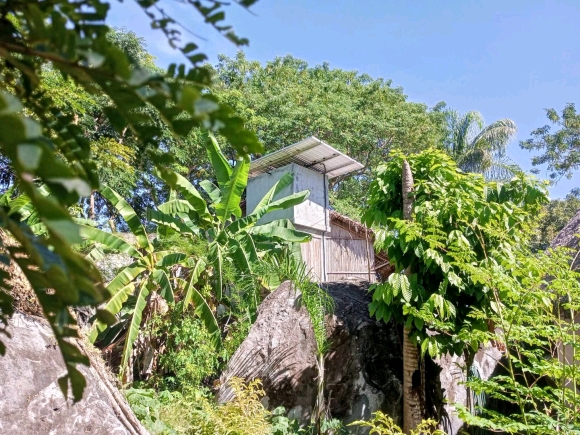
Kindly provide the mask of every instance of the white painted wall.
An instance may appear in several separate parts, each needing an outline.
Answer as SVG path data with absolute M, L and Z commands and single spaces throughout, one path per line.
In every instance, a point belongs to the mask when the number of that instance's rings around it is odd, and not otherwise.
M 282 191 L 275 199 L 305 190 L 310 190 L 309 198 L 303 203 L 290 209 L 269 213 L 261 219 L 259 223 L 266 223 L 278 219 L 286 218 L 309 232 L 321 232 L 330 230 L 329 208 L 327 191 L 328 187 L 328 181 L 324 175 L 293 163 L 274 170 L 269 173 L 262 174 L 249 180 L 246 193 L 247 214 L 251 213 L 262 198 L 283 175 L 289 172 L 293 173 L 294 177 L 293 183 Z

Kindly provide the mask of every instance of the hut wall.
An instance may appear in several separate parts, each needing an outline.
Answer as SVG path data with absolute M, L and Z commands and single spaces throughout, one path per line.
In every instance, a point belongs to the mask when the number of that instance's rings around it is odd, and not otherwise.
M 306 264 L 306 269 L 310 272 L 311 278 L 320 283 L 323 279 L 322 256 L 322 249 L 321 236 L 312 235 L 312 239 L 310 242 L 301 244 L 301 250 L 303 259 Z
M 323 265 L 322 236 L 314 233 L 311 241 L 301 245 L 302 256 L 314 279 L 320 282 L 324 280 L 332 282 L 356 278 L 375 282 L 374 260 L 375 254 L 372 240 L 367 240 L 361 235 L 347 229 L 333 221 L 330 226 L 332 230 L 324 235 L 326 264 L 324 269 Z
M 326 257 L 326 273 L 328 282 L 338 281 L 355 278 L 367 280 L 371 282 L 375 282 L 374 261 L 375 254 L 372 240 L 365 240 L 364 235 L 360 235 L 341 226 L 335 222 L 331 222 L 331 231 L 325 235 Z

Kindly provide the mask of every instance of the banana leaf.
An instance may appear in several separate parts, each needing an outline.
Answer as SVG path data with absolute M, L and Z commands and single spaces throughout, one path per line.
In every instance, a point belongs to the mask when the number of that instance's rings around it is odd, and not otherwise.
M 143 311 L 147 304 L 147 297 L 150 292 L 148 287 L 148 283 L 145 279 L 141 284 L 137 295 L 137 299 L 125 341 L 120 368 L 120 372 L 122 379 L 127 378 L 125 376 L 128 364 L 130 360 L 134 343 L 140 333 Z
M 213 218 L 208 209 L 206 202 L 194 186 L 185 178 L 179 174 L 159 166 L 154 172 L 156 176 L 164 181 L 173 189 L 180 193 L 187 201 L 198 215 L 200 220 L 200 226 L 213 224 Z
M 79 225 L 79 233 L 82 238 L 91 240 L 91 241 L 99 243 L 114 251 L 127 254 L 136 259 L 143 257 L 140 252 L 133 246 L 121 238 L 112 234 L 90 226 L 83 225 Z
M 147 234 L 139 218 L 133 209 L 126 200 L 122 198 L 119 194 L 106 185 L 100 192 L 102 196 L 106 198 L 116 209 L 123 218 L 136 238 L 139 248 L 145 249 L 149 252 L 153 252 L 153 248 L 147 236 Z
M 242 214 L 240 206 L 241 197 L 246 187 L 248 178 L 250 163 L 248 158 L 241 158 L 237 163 L 229 180 L 222 189 L 222 196 L 219 203 L 215 205 L 216 217 L 223 223 L 230 219 L 232 215 L 240 218 Z
M 130 295 L 134 293 L 135 289 L 135 284 L 132 282 L 127 285 L 123 287 L 112 296 L 103 308 L 110 312 L 110 313 L 114 315 L 118 313 L 121 309 L 124 303 Z M 92 326 L 88 335 L 88 340 L 93 344 L 99 334 L 106 329 L 107 325 L 97 320 Z
M 209 132 L 208 137 L 209 139 L 206 143 L 206 147 L 210 161 L 215 172 L 218 183 L 221 189 L 224 189 L 231 177 L 232 173 L 231 167 L 223 154 L 213 133 Z

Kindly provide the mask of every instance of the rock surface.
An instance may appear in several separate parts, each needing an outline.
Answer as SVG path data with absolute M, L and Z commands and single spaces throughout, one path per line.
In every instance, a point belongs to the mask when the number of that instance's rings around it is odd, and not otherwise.
M 402 415 L 402 354 L 399 334 L 395 326 L 370 319 L 368 311 L 370 296 L 367 292 L 368 282 L 337 282 L 323 285 L 335 302 L 335 309 L 328 330 L 331 346 L 327 355 L 325 379 L 327 400 L 332 416 L 346 422 L 369 418 L 371 413 L 379 409 L 386 412 L 400 424 Z M 252 327 L 249 335 L 234 355 L 221 379 L 221 388 L 218 395 L 220 402 L 229 401 L 232 393 L 227 384 L 227 379 L 233 375 L 247 379 L 262 378 L 270 410 L 282 405 L 289 411 L 291 416 L 308 423 L 315 402 L 317 375 L 315 356 L 315 342 L 309 317 L 290 283 L 286 282 L 266 298 L 260 307 L 257 319 Z
M 83 399 L 75 405 L 65 399 L 58 386 L 57 379 L 65 373 L 65 368 L 59 351 L 55 344 L 51 330 L 43 320 L 16 312 L 7 328 L 12 338 L 1 337 L 7 348 L 5 356 L 0 356 L 0 434 L 27 434 L 31 435 L 64 434 L 86 434 L 120 435 L 147 434 L 146 430 L 138 423 L 122 399 L 110 380 L 103 377 L 104 367 L 91 355 L 92 367 L 78 366 L 87 381 Z
M 558 234 L 550 244 L 550 248 L 566 247 L 571 249 L 575 254 L 580 248 L 580 209 L 576 214 Z M 576 270 L 580 269 L 580 255 L 576 255 L 573 259 L 572 268 Z

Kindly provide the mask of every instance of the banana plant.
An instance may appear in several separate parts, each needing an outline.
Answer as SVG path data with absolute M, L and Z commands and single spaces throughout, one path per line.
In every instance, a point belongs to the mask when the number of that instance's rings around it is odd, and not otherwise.
M 200 182 L 200 187 L 205 191 L 207 199 L 183 176 L 164 168 L 157 168 L 156 175 L 172 189 L 172 194 L 167 202 L 158 206 L 156 210 L 149 210 L 148 217 L 150 221 L 164 228 L 165 234 L 177 232 L 193 238 L 202 237 L 208 242 L 207 262 L 213 269 L 213 285 L 216 299 L 219 303 L 223 300 L 224 278 L 224 263 L 230 263 L 242 274 L 251 275 L 254 271 L 254 266 L 266 255 L 278 252 L 292 251 L 296 256 L 301 256 L 298 244 L 311 240 L 309 233 L 297 231 L 289 220 L 281 219 L 265 224 L 258 224 L 259 219 L 268 213 L 289 208 L 302 203 L 310 195 L 307 190 L 278 199 L 280 192 L 292 182 L 292 174 L 285 174 L 270 190 L 251 213 L 243 217 L 240 205 L 242 195 L 247 185 L 250 164 L 247 158 L 238 159 L 233 169 L 228 163 L 214 137 L 210 135 L 207 145 L 208 155 L 216 174 L 217 186 L 207 180 Z
M 112 296 L 103 308 L 115 316 L 121 311 L 130 296 L 134 296 L 135 302 L 132 312 L 129 317 L 127 333 L 123 350 L 120 371 L 123 381 L 129 379 L 132 372 L 131 362 L 134 344 L 140 334 L 144 311 L 148 304 L 150 294 L 156 292 L 169 303 L 175 299 L 169 276 L 170 267 L 180 264 L 187 265 L 187 256 L 183 253 L 167 251 L 159 251 L 150 240 L 143 225 L 135 212 L 127 202 L 119 194 L 109 187 L 104 187 L 100 192 L 116 209 L 120 216 L 124 219 L 135 238 L 135 243 L 133 244 L 118 236 L 88 225 L 79 225 L 81 238 L 94 242 L 94 246 L 87 256 L 91 261 L 99 260 L 103 256 L 102 247 L 132 257 L 133 262 L 118 273 L 108 284 L 106 288 Z M 89 338 L 91 342 L 95 341 L 100 333 L 104 331 L 107 325 L 100 321 L 96 321 L 92 326 L 89 332 Z

